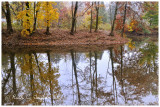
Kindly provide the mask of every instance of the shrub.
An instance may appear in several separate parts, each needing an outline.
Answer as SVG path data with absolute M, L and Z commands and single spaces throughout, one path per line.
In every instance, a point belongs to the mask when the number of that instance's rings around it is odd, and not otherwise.
M 100 25 L 99 23 L 99 29 L 102 30 L 110 30 L 111 29 L 111 25 L 107 23 L 103 24 L 102 22 Z

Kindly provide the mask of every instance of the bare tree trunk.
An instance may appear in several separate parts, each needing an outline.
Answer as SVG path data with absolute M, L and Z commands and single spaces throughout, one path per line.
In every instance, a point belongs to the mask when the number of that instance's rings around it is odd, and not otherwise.
M 73 35 L 74 35 L 74 29 L 76 18 L 77 11 L 78 7 L 78 1 L 76 1 L 74 12 L 74 14 L 72 18 L 72 25 L 70 34 Z
M 46 34 L 49 35 L 50 35 L 49 28 L 49 26 L 47 26 L 46 30 Z M 47 22 L 48 24 L 48 19 Z
M 37 24 L 37 17 L 39 10 L 36 10 L 36 3 L 34 1 L 34 21 L 33 32 L 35 32 Z M 38 1 L 37 3 L 37 7 L 39 5 Z
M 74 32 L 76 32 L 76 27 L 77 21 L 75 16 L 75 23 L 74 28 Z M 72 2 L 72 19 L 73 17 L 73 0 Z
M 110 23 L 112 26 L 112 16 L 111 5 L 109 5 L 110 17 Z
M 99 3 L 98 1 L 98 6 L 96 6 L 96 25 L 95 32 L 97 32 L 98 28 L 98 22 L 99 10 Z
M 92 31 L 92 21 L 93 23 L 92 15 L 92 11 L 93 3 L 92 1 L 91 13 L 91 17 L 90 30 L 90 34 Z
M 58 22 L 58 28 L 60 28 L 60 21 L 61 19 L 59 17 Z
M 5 14 L 7 23 L 7 29 L 8 33 L 12 33 L 13 31 L 11 21 L 11 17 L 9 5 L 9 2 L 5 2 L 6 6 L 6 13 L 4 10 Z
M 49 28 L 49 20 L 47 20 L 47 24 L 46 33 L 48 35 L 50 35 Z M 47 4 L 48 6 L 48 1 Z M 48 12 L 48 11 L 47 10 L 47 12 Z
M 74 15 L 73 10 L 74 5 L 72 0 L 71 12 L 72 14 L 72 22 L 73 20 L 73 13 Z
M 116 6 L 115 10 L 114 19 L 112 25 L 110 36 L 114 36 L 113 32 L 114 28 L 114 24 L 116 19 L 117 11 L 118 6 L 118 2 L 116 2 Z
M 74 4 L 72 0 L 71 12 L 72 12 L 72 22 L 70 23 L 73 23 L 73 17 L 74 11 L 73 10 Z
M 76 28 L 77 20 L 75 20 L 75 31 L 76 33 Z
M 125 4 L 124 16 L 123 21 L 123 26 L 121 34 L 121 37 L 123 37 L 124 29 L 125 25 L 126 15 L 127 5 L 127 1 Z

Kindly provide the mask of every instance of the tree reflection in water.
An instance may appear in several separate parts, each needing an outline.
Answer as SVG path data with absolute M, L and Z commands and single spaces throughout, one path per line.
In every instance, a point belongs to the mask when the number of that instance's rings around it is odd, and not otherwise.
M 155 60 L 157 60 L 157 54 L 158 50 L 157 45 L 153 45 L 153 43 L 149 43 L 145 46 L 140 48 L 138 52 L 134 52 L 134 54 L 129 57 L 124 56 L 127 54 L 121 54 L 121 61 L 121 65 L 117 66 L 116 75 L 118 81 L 122 81 L 118 83 L 122 86 L 121 94 L 122 92 L 124 97 L 125 103 L 129 102 L 133 102 L 134 104 L 134 100 L 138 100 L 142 105 L 144 103 L 142 99 L 141 100 L 141 96 L 156 95 L 158 94 L 158 79 L 157 70 L 151 68 L 157 68 L 159 64 L 155 63 Z M 119 55 L 114 58 L 119 61 L 120 57 L 119 58 Z M 123 48 L 121 45 L 121 53 L 123 53 Z M 155 104 L 158 102 L 152 102 L 154 103 L 149 103 L 151 104 Z M 152 64 L 151 63 L 155 65 L 149 65 L 148 67 L 148 64 Z M 120 75 L 121 73 L 121 77 Z M 143 62 L 145 63 L 142 63 Z
M 128 49 L 126 47 L 127 45 L 116 47 L 111 47 L 104 51 L 100 51 L 78 52 L 72 50 L 68 53 L 55 53 L 48 51 L 44 53 L 39 53 L 33 52 L 20 54 L 18 53 L 2 54 L 2 79 L 2 105 L 30 105 L 28 104 L 37 105 L 102 105 L 123 105 L 152 104 L 158 104 L 158 84 L 158 60 L 157 56 L 158 50 L 158 46 L 153 43 L 148 43 L 145 45 L 134 49 L 130 42 Z M 130 46 L 133 49 L 129 49 Z

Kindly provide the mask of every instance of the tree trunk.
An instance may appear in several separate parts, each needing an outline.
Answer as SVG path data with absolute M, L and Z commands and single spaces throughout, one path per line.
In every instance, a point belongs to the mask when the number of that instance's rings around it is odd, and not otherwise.
M 76 32 L 76 25 L 77 21 L 75 16 L 75 23 L 74 28 L 74 32 Z M 73 0 L 72 2 L 72 19 L 73 17 Z
M 92 73 L 91 69 L 92 65 L 92 57 L 91 59 L 92 54 L 90 50 L 89 54 L 90 60 L 89 58 L 90 62 L 90 73 L 91 85 L 91 103 L 93 106 L 93 84 Z
M 51 77 L 51 65 L 50 58 L 50 54 L 51 53 L 47 52 L 48 60 L 49 68 L 48 69 L 49 75 L 49 79 L 50 89 L 51 99 L 51 103 L 53 106 L 53 88 L 51 79 L 50 75 Z
M 92 21 L 93 23 L 92 15 L 92 11 L 93 3 L 92 1 L 91 13 L 91 17 L 90 30 L 90 34 L 92 31 Z
M 7 29 L 8 33 L 12 33 L 13 31 L 11 21 L 11 14 L 10 13 L 9 2 L 5 2 L 6 4 L 6 14 L 5 12 L 7 24 Z
M 44 79 L 42 76 L 42 73 L 40 68 L 38 58 L 36 53 L 33 53 L 35 57 L 36 63 L 39 70 L 40 78 L 41 84 L 41 88 L 43 94 L 44 92 L 43 85 L 42 81 L 43 83 Z M 45 99 L 43 100 L 45 104 L 46 105 Z
M 97 53 L 95 51 L 95 67 L 96 79 L 96 97 L 98 98 L 97 90 L 98 86 L 97 81 Z
M 121 46 L 121 71 L 120 69 L 121 73 L 121 81 L 120 79 L 121 83 L 122 88 L 121 86 L 122 90 L 122 94 L 124 97 L 125 105 L 127 103 L 126 100 L 127 102 L 126 98 L 123 84 L 123 46 Z
M 4 78 L 3 81 L 2 85 L 3 83 L 2 88 L 2 105 L 4 105 L 5 101 L 5 96 L 4 91 L 5 93 L 5 87 L 10 77 L 11 71 L 11 69 L 9 69 L 8 71 L 7 69 L 7 74 L 8 74 L 5 80 Z
M 58 28 L 60 28 L 60 17 L 58 20 Z
M 24 9 L 24 2 L 21 2 L 22 6 L 22 12 Z M 23 28 L 23 22 L 21 18 L 21 25 Z
M 112 25 L 110 36 L 114 36 L 113 32 L 114 28 L 114 24 L 116 19 L 117 11 L 118 6 L 118 2 L 116 2 L 116 6 L 115 10 L 114 19 Z
M 34 99 L 34 75 L 33 77 L 34 73 L 33 75 L 34 70 L 33 72 L 32 61 L 32 55 L 33 54 L 29 53 L 29 61 L 30 75 L 30 82 L 31 92 L 32 102 Z
M 36 28 L 36 9 L 35 11 L 36 7 L 36 2 L 34 2 L 34 23 L 33 28 L 33 32 L 35 32 Z
M 76 19 L 76 15 L 78 7 L 78 1 L 76 1 L 75 9 L 74 10 L 74 14 L 72 18 L 72 25 L 70 34 L 73 35 L 74 35 L 74 28 Z
M 11 53 L 10 58 L 11 64 L 11 68 L 13 79 L 13 92 L 15 97 L 17 97 L 17 93 L 16 82 L 16 73 L 14 60 L 15 54 L 13 53 Z M 14 105 L 17 105 L 17 101 L 14 97 Z
M 30 17 L 27 12 L 26 15 L 28 17 L 27 19 L 27 23 L 30 27 L 29 17 Z M 29 2 L 26 2 L 26 10 L 29 10 Z M 30 34 L 30 28 L 27 28 L 27 30 Z
M 113 48 L 108 49 L 110 50 L 110 56 L 112 69 L 112 75 L 113 79 L 113 83 L 112 87 L 113 85 L 113 89 L 114 101 L 114 105 L 115 103 L 115 91 L 114 91 L 116 87 L 115 86 L 115 76 L 114 78 L 115 75 L 114 68 L 113 55 L 112 50 L 113 52 Z
M 80 93 L 79 88 L 78 79 L 76 67 L 74 56 L 72 49 L 71 51 L 72 63 L 74 70 L 75 77 L 76 81 L 77 90 L 78 94 L 78 104 L 81 104 Z
M 48 35 L 50 35 L 49 28 L 49 20 L 47 20 L 47 25 L 46 32 L 44 32 Z M 47 4 L 48 6 L 48 1 Z M 47 10 L 47 12 L 48 12 L 48 11 Z
M 122 76 L 123 64 L 123 47 L 121 45 L 121 78 L 122 80 Z
M 36 10 L 36 3 L 34 1 L 34 24 L 33 31 L 35 32 L 37 24 L 37 17 L 39 10 Z M 38 1 L 37 3 L 37 7 L 39 5 Z
M 46 30 L 46 34 L 49 35 L 50 35 L 49 28 L 49 26 L 47 26 Z
M 150 23 L 150 26 L 152 26 L 152 24 L 151 19 L 149 23 Z
M 110 23 L 112 26 L 112 16 L 111 5 L 109 5 L 110 17 Z
M 40 74 L 40 78 L 42 76 L 41 71 L 38 60 L 37 54 L 35 53 L 33 53 L 35 57 L 36 63 Z M 42 79 L 41 78 L 41 80 L 42 80 Z
M 127 1 L 125 4 L 124 16 L 123 21 L 123 26 L 121 34 L 121 37 L 123 37 L 124 29 L 125 25 L 126 15 L 127 5 Z
M 99 10 L 99 3 L 98 1 L 98 6 L 96 6 L 96 25 L 95 32 L 97 32 L 98 28 L 98 22 Z
M 75 18 L 75 30 L 74 30 L 76 33 L 76 28 L 77 20 Z
M 72 5 L 71 9 L 72 13 L 72 20 L 73 18 L 73 2 L 72 0 Z

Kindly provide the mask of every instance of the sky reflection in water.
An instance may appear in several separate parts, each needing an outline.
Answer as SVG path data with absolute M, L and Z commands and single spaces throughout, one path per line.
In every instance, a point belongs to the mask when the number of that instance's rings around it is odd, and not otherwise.
M 88 52 L 79 52 L 71 51 L 67 53 L 56 53 L 52 52 L 44 53 L 39 53 L 21 54 L 23 53 L 2 54 L 2 95 L 2 104 L 28 105 L 32 104 L 45 105 L 148 105 L 152 104 L 157 105 L 158 103 L 158 61 L 157 57 L 158 47 L 154 44 L 142 44 L 137 47 L 133 47 L 129 45 L 120 46 L 116 48 L 110 48 L 107 50 L 95 52 L 92 51 Z M 140 47 L 143 47 L 144 50 L 141 50 Z M 14 98 L 19 98 L 17 100 Z

